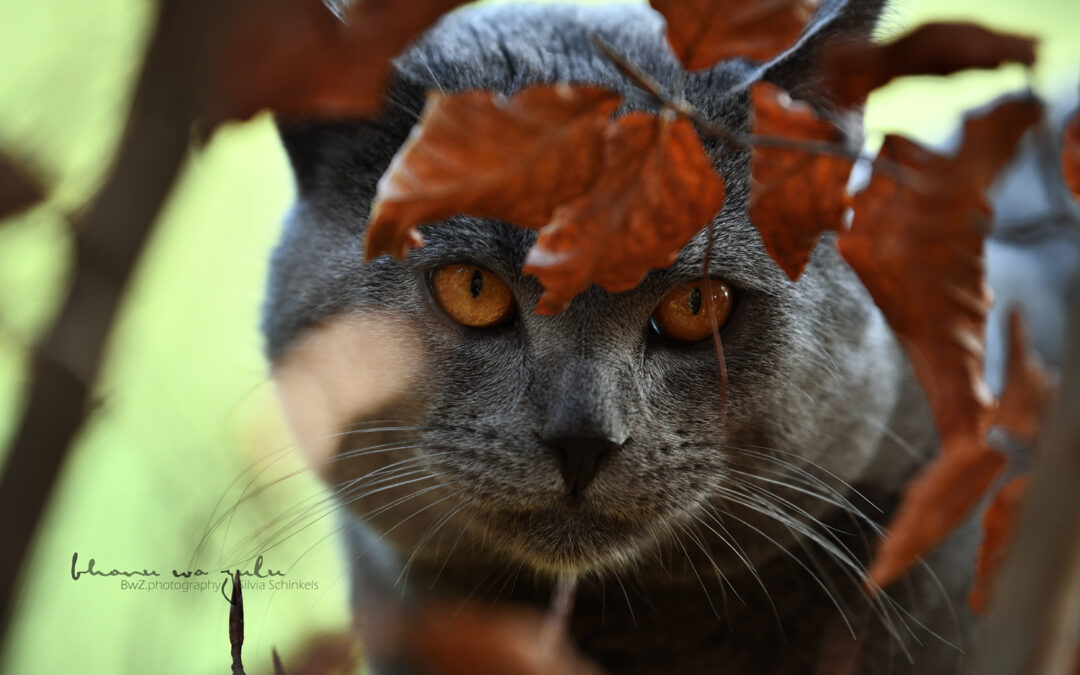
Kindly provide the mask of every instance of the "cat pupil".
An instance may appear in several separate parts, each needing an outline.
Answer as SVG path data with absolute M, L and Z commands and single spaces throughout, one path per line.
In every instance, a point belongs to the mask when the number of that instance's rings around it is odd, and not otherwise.
M 470 283 L 470 290 L 471 294 L 474 299 L 478 297 L 482 291 L 483 287 L 483 275 L 479 270 L 475 270 Z
M 695 286 L 689 297 L 688 303 L 693 315 L 698 315 L 702 304 L 702 296 L 699 288 Z

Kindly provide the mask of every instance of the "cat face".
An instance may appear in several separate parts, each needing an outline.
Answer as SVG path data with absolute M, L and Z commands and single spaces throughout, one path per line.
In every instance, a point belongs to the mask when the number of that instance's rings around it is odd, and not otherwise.
M 662 20 L 644 7 L 590 8 L 515 5 L 455 12 L 400 60 L 386 113 L 374 122 L 282 126 L 301 194 L 274 259 L 264 323 L 276 380 L 288 415 L 305 452 L 347 506 L 406 555 L 426 556 L 445 531 L 482 543 L 483 552 L 547 571 L 595 571 L 636 564 L 691 529 L 728 519 L 766 535 L 745 554 L 760 559 L 796 533 L 763 513 L 771 483 L 793 466 L 815 466 L 849 482 L 866 476 L 895 403 L 900 375 L 895 346 L 872 302 L 827 239 L 798 283 L 790 282 L 766 253 L 746 214 L 749 163 L 746 154 L 706 145 L 727 183 L 727 203 L 710 228 L 694 237 L 671 268 L 652 271 L 635 289 L 615 295 L 593 286 L 556 317 L 532 313 L 542 288 L 519 270 L 536 235 L 503 223 L 460 217 L 422 228 L 425 246 L 402 260 L 363 261 L 363 233 L 376 183 L 421 110 L 424 90 L 484 88 L 509 93 L 531 84 L 564 81 L 600 84 L 625 94 L 628 109 L 652 107 L 592 48 L 587 35 L 594 30 L 664 83 L 681 81 L 685 98 L 731 128 L 747 128 L 746 86 L 765 75 L 790 85 L 816 47 L 812 39 L 767 68 L 740 61 L 678 78 L 678 65 L 664 46 Z M 677 341 L 654 330 L 654 311 L 671 291 L 702 280 L 706 274 L 732 289 L 732 311 L 720 329 L 723 367 L 711 340 Z M 489 287 L 508 288 L 507 310 L 489 328 L 464 325 L 433 286 L 433 276 L 462 265 Z M 818 32 L 865 29 L 864 4 L 853 10 L 828 6 Z M 782 498 L 808 515 L 824 512 L 830 501 L 792 489 Z M 733 550 L 719 564 L 738 564 Z

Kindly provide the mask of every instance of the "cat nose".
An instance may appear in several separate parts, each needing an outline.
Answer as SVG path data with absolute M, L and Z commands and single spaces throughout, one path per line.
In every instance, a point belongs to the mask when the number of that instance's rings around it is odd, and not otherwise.
M 610 438 L 597 436 L 569 435 L 543 439 L 545 444 L 553 449 L 559 462 L 562 476 L 571 495 L 578 497 L 594 479 L 601 464 L 607 457 L 622 447 L 624 443 Z

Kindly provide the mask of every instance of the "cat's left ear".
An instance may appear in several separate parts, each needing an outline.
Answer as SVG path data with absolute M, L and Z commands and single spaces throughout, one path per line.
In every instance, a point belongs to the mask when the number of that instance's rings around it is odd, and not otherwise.
M 824 0 L 794 46 L 766 65 L 761 79 L 780 86 L 796 98 L 808 101 L 820 111 L 835 110 L 835 106 L 822 86 L 821 62 L 823 54 L 828 47 L 839 44 L 865 42 L 871 39 L 888 0 Z

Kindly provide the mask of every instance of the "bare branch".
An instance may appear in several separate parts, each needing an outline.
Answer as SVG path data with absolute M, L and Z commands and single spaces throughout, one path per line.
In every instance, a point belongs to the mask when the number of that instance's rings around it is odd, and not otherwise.
M 36 176 L 6 154 L 0 153 L 0 218 L 4 218 L 17 213 L 36 204 L 45 198 L 45 189 Z
M 1038 451 L 1039 457 L 1015 540 L 1010 546 L 1011 552 L 999 579 L 990 614 L 978 634 L 969 672 L 981 675 L 1059 675 L 1073 672 L 1080 605 L 1080 435 L 1080 307 L 1073 307 L 1070 348 L 1063 375 L 1058 405 L 1040 439 Z
M 76 226 L 76 251 L 70 286 L 60 311 L 34 355 L 25 411 L 0 482 L 0 538 L 6 550 L 0 560 L 0 627 L 6 631 L 13 609 L 19 577 L 55 480 L 69 448 L 87 417 L 91 387 L 99 371 L 109 331 L 137 258 L 185 156 L 191 126 L 198 106 L 206 50 L 198 48 L 196 36 L 205 36 L 224 3 L 211 0 L 162 0 L 157 24 L 139 80 L 121 145 L 111 174 L 90 211 Z

